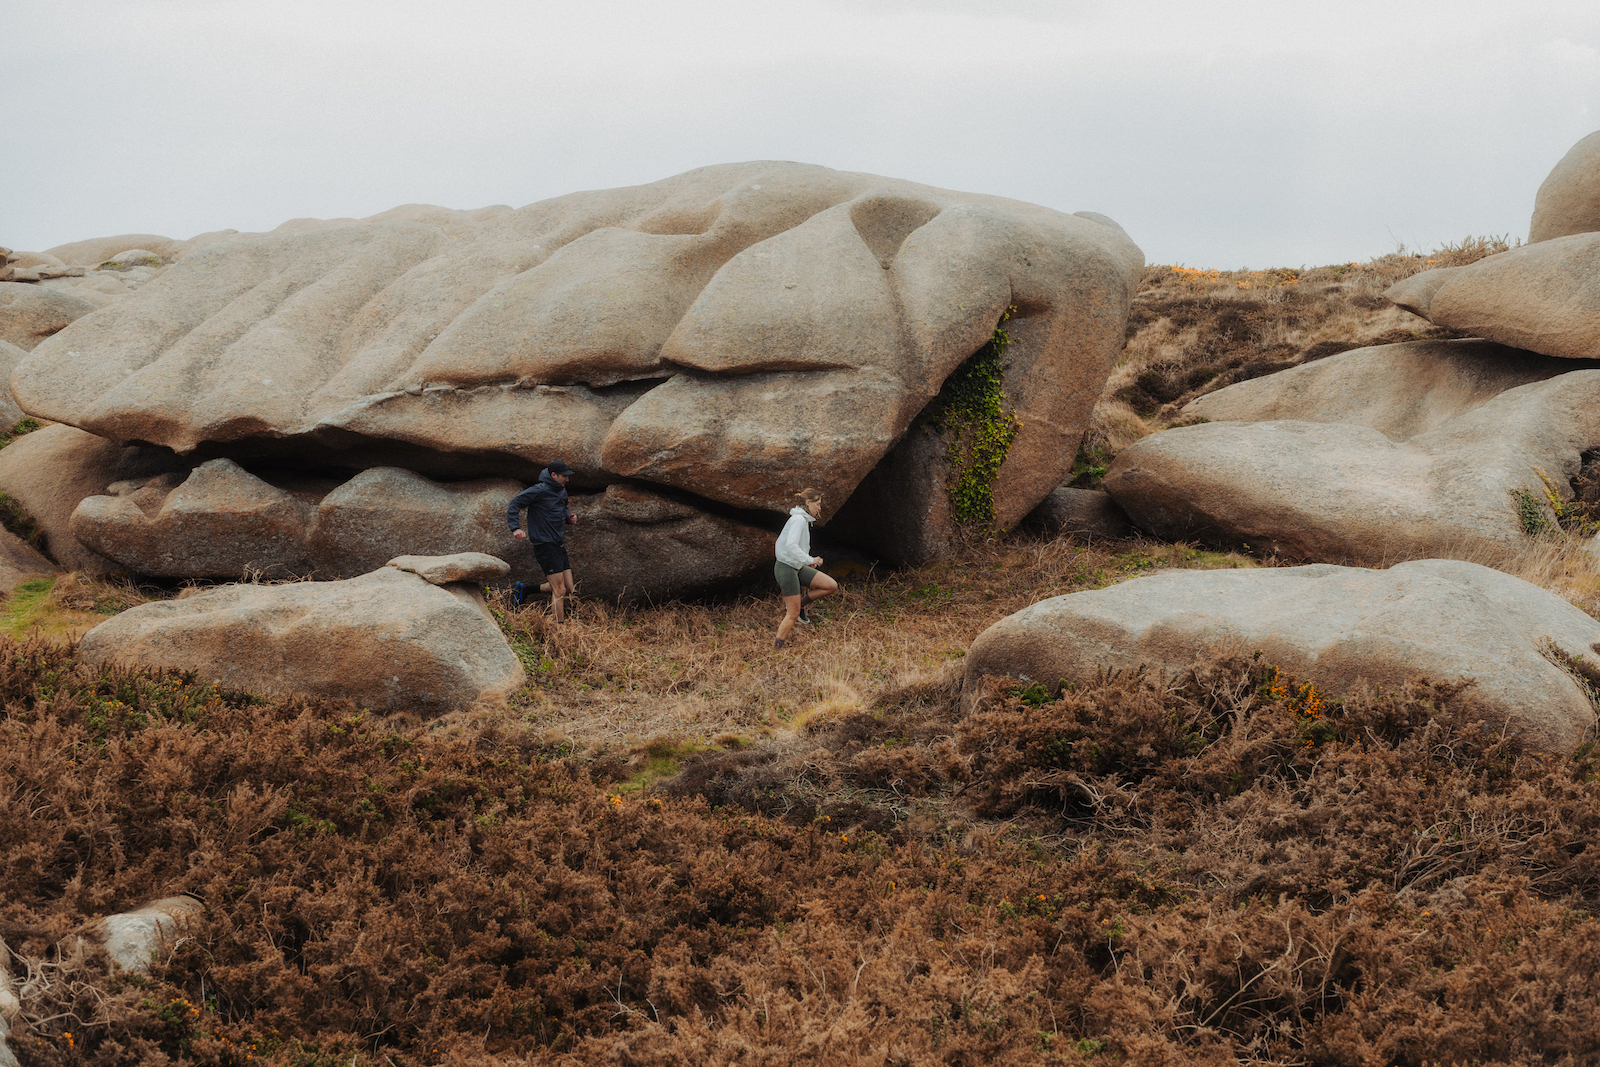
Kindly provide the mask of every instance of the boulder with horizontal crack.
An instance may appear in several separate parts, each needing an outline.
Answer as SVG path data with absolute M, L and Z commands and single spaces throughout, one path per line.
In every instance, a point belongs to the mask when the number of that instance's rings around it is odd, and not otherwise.
M 1589 366 L 1556 375 L 1551 361 L 1484 342 L 1419 342 L 1356 350 L 1267 377 L 1237 384 L 1195 403 L 1190 413 L 1240 420 L 1261 416 L 1269 421 L 1217 421 L 1170 429 L 1144 438 L 1121 452 L 1107 470 L 1104 487 L 1140 528 L 1168 539 L 1198 539 L 1303 560 L 1380 565 L 1435 556 L 1493 558 L 1526 545 L 1528 503 L 1543 516 L 1547 490 L 1570 500 L 1587 451 L 1600 445 L 1600 370 Z
M 991 626 L 976 638 L 966 658 L 964 695 L 969 707 L 981 690 L 984 676 L 999 675 L 1053 687 L 1061 681 L 1090 681 L 1102 670 L 1149 665 L 1173 674 L 1218 648 L 1255 652 L 1290 675 L 1338 697 L 1360 685 L 1394 687 L 1418 678 L 1471 685 L 1466 694 L 1477 712 L 1508 727 L 1531 747 L 1566 753 L 1595 737 L 1596 709 L 1576 675 L 1600 677 L 1600 623 L 1550 592 L 1496 570 L 1459 560 L 1421 560 L 1378 571 L 1321 564 L 1292 568 L 1169 572 L 1041 601 Z
M 1009 310 L 1002 410 L 1020 429 L 992 480 L 994 523 L 1014 525 L 1061 481 L 1117 353 L 1143 254 L 1104 216 L 1070 215 L 1027 203 L 802 164 L 759 162 L 708 167 L 641 187 L 574 194 L 522 208 L 459 212 L 413 205 L 364 220 L 298 221 L 266 235 L 229 235 L 180 251 L 142 240 L 137 246 L 176 261 L 137 290 L 44 344 L 12 376 L 22 409 L 120 442 L 163 446 L 185 457 L 330 470 L 391 465 L 444 481 L 506 476 L 530 480 L 557 456 L 578 469 L 577 491 L 626 482 L 716 517 L 753 510 L 783 515 L 796 488 L 816 485 L 836 512 L 902 440 L 954 372 L 986 343 Z M 923 493 L 897 512 L 914 557 L 947 542 L 950 525 Z M 861 508 L 870 515 L 905 489 L 869 479 Z
M 88 664 L 120 663 L 194 671 L 206 682 L 268 696 L 312 695 L 350 700 L 365 708 L 430 715 L 502 703 L 524 683 L 523 670 L 482 600 L 481 587 L 488 573 L 501 573 L 480 559 L 457 561 L 469 579 L 435 584 L 422 574 L 430 566 L 447 577 L 452 571 L 449 560 L 424 565 L 413 559 L 350 580 L 225 586 L 180 599 L 141 604 L 97 626 L 83 638 L 79 653 Z

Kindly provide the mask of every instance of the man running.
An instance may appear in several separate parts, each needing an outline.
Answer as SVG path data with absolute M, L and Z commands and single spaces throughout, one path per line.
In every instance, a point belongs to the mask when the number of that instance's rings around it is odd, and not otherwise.
M 537 483 L 518 494 L 510 502 L 507 512 L 507 522 L 514 538 L 531 540 L 536 560 L 547 577 L 552 597 L 552 614 L 557 623 L 564 621 L 564 601 L 572 595 L 573 581 L 570 562 L 564 546 L 564 526 L 577 523 L 577 516 L 569 510 L 567 486 L 573 471 L 562 460 L 556 460 L 541 472 Z M 527 533 L 521 527 L 521 513 L 524 508 L 528 511 Z

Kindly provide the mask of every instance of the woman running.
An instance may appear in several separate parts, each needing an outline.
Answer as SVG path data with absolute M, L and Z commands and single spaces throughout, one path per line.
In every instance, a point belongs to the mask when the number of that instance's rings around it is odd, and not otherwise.
M 777 540 L 775 548 L 776 560 L 774 572 L 784 599 L 786 614 L 779 627 L 774 643 L 775 650 L 783 648 L 796 622 L 809 625 L 811 621 L 806 612 L 807 605 L 837 590 L 837 581 L 818 570 L 823 564 L 823 558 L 811 556 L 809 527 L 822 513 L 822 496 L 818 490 L 807 487 L 795 495 L 802 502 L 791 509 L 790 516 Z

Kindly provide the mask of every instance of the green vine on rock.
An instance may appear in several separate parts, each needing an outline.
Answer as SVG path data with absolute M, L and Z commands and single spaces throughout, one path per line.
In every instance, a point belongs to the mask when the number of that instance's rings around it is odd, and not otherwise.
M 942 391 L 946 401 L 937 425 L 949 438 L 947 457 L 952 470 L 948 491 L 954 519 L 960 526 L 987 527 L 995 520 L 993 484 L 1013 442 L 1022 426 L 1005 404 L 1003 381 L 1005 369 L 1004 353 L 1011 340 L 1004 326 L 1017 308 L 1007 307 L 988 342 L 949 377 Z

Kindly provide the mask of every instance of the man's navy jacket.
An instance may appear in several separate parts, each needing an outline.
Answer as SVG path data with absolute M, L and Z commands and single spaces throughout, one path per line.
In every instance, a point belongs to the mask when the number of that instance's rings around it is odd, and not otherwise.
M 541 472 L 538 482 L 518 494 L 511 500 L 507 510 L 508 527 L 514 531 L 520 527 L 520 513 L 525 507 L 528 511 L 527 536 L 531 541 L 559 544 L 564 544 L 564 528 L 570 513 L 567 506 L 568 490 L 558 483 L 546 468 Z

